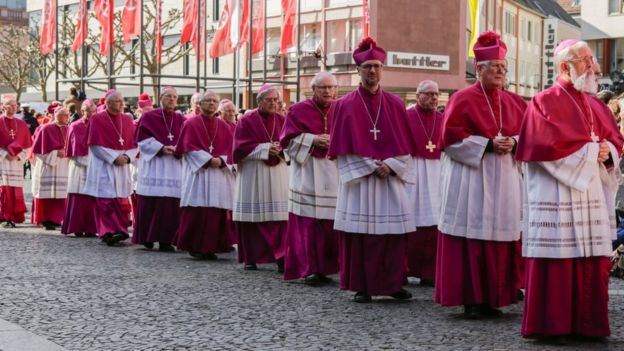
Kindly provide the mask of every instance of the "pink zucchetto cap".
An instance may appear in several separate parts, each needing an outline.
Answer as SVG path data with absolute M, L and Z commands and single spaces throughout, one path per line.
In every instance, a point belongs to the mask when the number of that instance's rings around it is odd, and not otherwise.
M 69 114 L 69 113 L 68 109 L 61 105 L 59 106 L 57 106 L 54 110 L 54 116 L 56 116 L 61 113 L 65 113 Z
M 50 114 L 54 114 L 56 109 L 61 105 L 61 103 L 57 101 L 54 101 L 48 106 L 47 111 Z
M 268 83 L 266 83 L 259 88 L 257 96 L 260 98 L 266 93 L 273 90 L 277 90 L 274 86 Z
M 105 98 L 109 97 L 111 95 L 116 92 L 117 92 L 116 89 L 109 89 L 105 94 Z
M 153 105 L 153 102 L 149 94 L 145 93 L 142 93 L 138 98 L 138 107 L 142 108 Z
M 563 41 L 555 48 L 554 53 L 555 56 L 559 54 L 562 50 L 566 49 L 574 45 L 580 41 L 576 39 L 568 39 Z
M 358 66 L 364 62 L 370 60 L 378 60 L 385 64 L 386 56 L 386 52 L 383 48 L 379 47 L 374 39 L 370 37 L 366 37 L 359 43 L 358 47 L 354 50 L 353 55 L 354 60 Z
M 95 103 L 90 99 L 85 99 L 82 103 L 82 105 L 95 105 Z
M 499 34 L 491 31 L 488 31 L 481 34 L 478 38 L 476 43 L 474 44 L 473 49 L 475 56 L 476 62 L 488 61 L 493 60 L 504 60 L 507 52 L 507 48 L 505 43 L 502 40 Z

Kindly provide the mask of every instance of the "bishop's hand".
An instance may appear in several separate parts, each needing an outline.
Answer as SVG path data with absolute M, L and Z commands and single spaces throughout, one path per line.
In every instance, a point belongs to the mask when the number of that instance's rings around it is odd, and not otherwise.
M 329 147 L 330 137 L 328 134 L 320 134 L 315 136 L 313 140 L 313 144 L 314 146 L 319 148 L 326 149 Z
M 514 145 L 514 140 L 510 137 L 497 137 L 493 139 L 493 148 L 495 153 L 502 155 L 512 152 Z
M 376 164 L 379 166 L 375 169 L 374 174 L 381 178 L 385 179 L 386 178 L 391 174 L 391 170 L 390 167 L 381 161 L 376 161 Z
M 121 154 L 115 159 L 113 163 L 118 166 L 122 166 L 131 162 L 128 156 L 124 154 Z
M 273 142 L 269 150 L 269 155 L 272 156 L 278 156 L 282 150 L 281 145 L 280 147 L 279 142 Z
M 215 168 L 219 168 L 221 167 L 223 163 L 222 159 L 218 157 L 213 157 L 209 162 L 209 166 Z
M 163 146 L 161 149 L 163 155 L 174 155 L 175 151 L 175 147 L 173 146 L 165 145 L 167 146 Z
M 600 147 L 597 160 L 599 161 L 597 162 L 604 162 L 608 160 L 609 158 L 610 153 L 610 149 L 606 141 L 603 140 L 600 144 Z

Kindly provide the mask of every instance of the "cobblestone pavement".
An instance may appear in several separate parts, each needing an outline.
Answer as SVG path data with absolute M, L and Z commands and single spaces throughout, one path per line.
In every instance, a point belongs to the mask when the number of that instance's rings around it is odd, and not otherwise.
M 273 265 L 262 265 L 257 272 L 242 271 L 234 253 L 223 255 L 215 262 L 194 261 L 186 253 L 162 253 L 147 251 L 137 246 L 107 247 L 96 239 L 68 237 L 31 226 L 21 225 L 17 229 L 0 230 L 0 317 L 71 350 L 426 350 L 574 350 L 578 349 L 621 350 L 624 343 L 624 280 L 612 280 L 610 287 L 610 317 L 613 336 L 605 343 L 570 342 L 566 345 L 547 345 L 520 338 L 521 305 L 505 308 L 504 317 L 493 320 L 468 321 L 461 318 L 461 308 L 441 308 L 433 303 L 433 289 L 411 283 L 407 288 L 416 297 L 410 302 L 400 302 L 387 298 L 376 298 L 372 304 L 359 305 L 351 302 L 352 293 L 339 290 L 337 283 L 313 289 L 300 283 L 284 283 Z
M 313 289 L 300 283 L 284 283 L 273 265 L 265 265 L 257 272 L 244 272 L 233 254 L 222 255 L 217 262 L 194 261 L 184 253 L 168 254 L 148 251 L 135 246 L 107 247 L 95 239 L 67 237 L 30 227 L 0 233 L 0 317 L 71 350 L 290 350 L 309 349 L 372 350 L 383 349 L 406 350 L 431 349 L 464 350 L 620 349 L 624 343 L 624 281 L 612 281 L 610 300 L 612 336 L 607 343 L 585 343 L 562 346 L 546 345 L 524 340 L 519 336 L 521 306 L 507 307 L 504 317 L 496 320 L 474 321 L 462 320 L 460 308 L 442 308 L 432 304 L 433 289 L 410 284 L 407 288 L 416 296 L 412 302 L 402 302 L 381 298 L 363 306 L 351 302 L 351 293 L 339 290 L 337 284 Z

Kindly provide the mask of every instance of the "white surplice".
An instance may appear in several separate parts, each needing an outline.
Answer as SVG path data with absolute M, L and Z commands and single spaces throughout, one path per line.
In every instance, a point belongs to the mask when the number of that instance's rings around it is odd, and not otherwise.
M 524 166 L 527 201 L 525 208 L 526 215 L 524 220 L 523 255 L 527 257 L 558 258 L 567 258 L 601 256 L 610 256 L 612 251 L 612 241 L 616 238 L 614 205 L 617 186 L 617 166 L 609 170 L 597 160 L 600 145 L 596 143 L 588 143 L 576 152 L 559 160 L 544 162 L 527 162 Z M 608 142 L 614 164 L 619 165 L 619 154 L 613 145 Z
M 84 189 L 86 182 L 86 178 L 88 162 L 89 158 L 87 154 L 86 156 L 78 156 L 69 158 L 68 169 L 68 193 L 79 194 L 85 194 Z
M 136 192 L 139 195 L 147 196 L 166 197 L 180 198 L 181 193 L 182 175 L 182 161 L 172 156 L 162 156 L 158 157 L 157 155 L 164 145 L 154 138 L 150 137 L 141 141 L 138 143 L 140 155 L 137 166 L 138 170 Z
M 373 174 L 377 167 L 376 160 L 351 154 L 337 157 L 339 177 L 338 195 L 334 229 L 350 233 L 375 234 L 379 235 L 390 234 L 403 234 L 416 230 L 413 208 L 407 195 L 406 183 L 415 183 L 415 177 L 410 156 L 406 155 L 383 160 L 395 174 L 383 179 Z
M 271 143 L 261 143 L 237 165 L 238 172 L 235 189 L 235 202 L 233 212 L 233 220 L 245 222 L 288 221 L 288 167 L 284 161 L 272 167 L 265 164 L 262 160 L 268 160 Z
M 415 211 L 415 219 L 417 227 L 423 227 L 434 226 L 438 224 L 440 209 L 440 177 L 441 161 L 438 159 L 426 159 L 418 157 L 412 157 L 412 163 L 415 175 L 415 183 L 411 184 L 407 184 L 407 190 L 413 207 Z
M 315 135 L 310 133 L 303 133 L 292 139 L 288 147 L 287 152 L 291 160 L 289 168 L 290 173 L 288 211 L 295 215 L 332 221 L 335 217 L 338 183 L 338 174 L 336 162 L 331 160 L 312 157 L 311 154 L 314 149 L 313 142 Z
M 202 150 L 188 152 L 184 154 L 184 165 L 182 173 L 182 183 L 180 207 L 208 207 L 232 210 L 234 200 L 233 198 L 235 181 L 234 168 L 231 164 L 221 168 L 214 168 L 212 167 L 204 168 L 202 167 L 214 157 L 209 152 Z M 225 162 L 227 161 L 227 155 L 218 156 Z
M 489 139 L 474 135 L 445 148 L 441 165 L 441 208 L 438 229 L 445 234 L 472 239 L 496 241 L 516 241 L 520 239 L 521 230 L 523 183 L 519 162 L 515 162 L 513 154 L 500 155 L 492 152 L 485 152 Z
M 88 195 L 100 198 L 126 198 L 131 194 L 132 190 L 131 170 L 128 164 L 117 166 L 113 164 L 114 160 L 119 156 L 125 154 L 133 161 L 134 161 L 138 152 L 138 148 L 126 150 L 117 150 L 100 146 L 93 145 L 89 147 L 89 164 L 87 168 L 87 175 L 84 193 Z
M 58 157 L 59 150 L 54 150 L 44 155 L 34 154 L 36 161 L 33 166 L 32 173 L 32 194 L 34 198 L 45 199 L 63 199 L 67 197 L 68 187 L 68 166 L 69 160 L 65 157 Z
M 6 148 L 0 148 L 0 186 L 23 187 L 24 183 L 24 164 L 30 148 L 22 150 L 17 156 L 17 158 L 13 160 L 5 159 L 9 154 Z

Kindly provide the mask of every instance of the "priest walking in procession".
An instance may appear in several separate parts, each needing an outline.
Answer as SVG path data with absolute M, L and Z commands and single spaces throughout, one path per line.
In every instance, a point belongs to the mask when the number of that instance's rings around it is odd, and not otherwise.
M 257 96 L 258 108 L 248 112 L 241 118 L 236 127 L 234 138 L 233 161 L 237 164 L 238 170 L 236 182 L 233 218 L 237 225 L 239 262 L 245 263 L 244 270 L 257 270 L 257 264 L 276 262 L 278 266 L 278 272 L 283 273 L 283 266 L 285 250 L 285 239 L 288 216 L 288 168 L 284 153 L 279 142 L 279 135 L 284 123 L 284 117 L 277 112 L 280 100 L 278 90 L 267 84 L 260 88 Z
M 338 100 L 334 109 L 328 156 L 337 160 L 339 180 L 336 212 L 334 228 L 341 232 L 339 238 L 340 288 L 356 292 L 354 302 L 369 303 L 374 295 L 388 295 L 398 299 L 409 299 L 413 296 L 402 287 L 406 281 L 406 234 L 415 230 L 414 212 L 407 194 L 406 184 L 415 182 L 410 153 L 413 149 L 408 118 L 403 101 L 398 97 L 382 90 L 380 83 L 387 52 L 368 37 L 361 42 L 353 53 L 361 83 L 357 89 Z
M 136 192 L 137 196 L 137 209 L 136 224 L 132 239 L 132 243 L 142 245 L 151 250 L 155 242 L 159 243 L 159 252 L 172 252 L 176 249 L 172 246 L 178 226 L 182 175 L 182 165 L 181 156 L 174 151 L 179 140 L 181 128 L 185 118 L 182 114 L 175 111 L 178 96 L 175 87 L 164 87 L 160 94 L 160 103 L 161 107 L 144 113 L 139 121 L 136 132 L 135 140 L 139 147 L 138 172 Z
M 312 80 L 313 98 L 290 106 L 281 135 L 281 147 L 287 151 L 291 161 L 289 169 L 290 173 L 288 210 L 289 214 L 287 233 L 284 280 L 305 278 L 304 282 L 309 285 L 315 285 L 331 282 L 329 275 L 338 273 L 338 233 L 333 229 L 335 213 L 338 179 L 336 163 L 326 157 L 330 141 L 329 136 L 332 121 L 333 105 L 337 84 L 336 78 L 328 72 L 319 72 Z
M 87 142 L 90 154 L 86 180 L 85 194 L 95 197 L 96 226 L 98 235 L 107 245 L 112 246 L 128 238 L 128 227 L 130 223 L 130 205 L 128 198 L 132 192 L 131 172 L 129 165 L 135 158 L 138 152 L 137 146 L 134 140 L 134 125 L 131 116 L 123 113 L 124 102 L 121 93 L 114 91 L 109 93 L 105 99 L 106 109 L 92 116 L 88 131 Z
M 84 236 L 94 237 L 96 232 L 95 215 L 95 198 L 91 196 L 84 194 L 84 190 L 89 159 L 87 140 L 89 121 L 92 116 L 96 111 L 96 105 L 90 100 L 84 100 L 81 105 L 82 113 L 82 117 L 69 125 L 68 132 L 68 139 L 65 151 L 66 156 L 69 160 L 68 191 L 64 218 L 61 230 L 63 234 L 73 234 L 79 237 Z
M 187 119 L 184 123 L 175 152 L 184 156 L 184 165 L 182 173 L 181 208 L 180 223 L 175 242 L 178 249 L 187 250 L 192 257 L 200 259 L 215 260 L 217 253 L 225 253 L 233 250 L 230 241 L 232 227 L 229 212 L 233 208 L 235 179 L 232 158 L 233 131 L 226 122 L 217 117 L 219 98 L 216 93 L 208 91 L 199 97 L 201 113 Z
M 523 254 L 526 258 L 526 298 L 523 311 L 522 332 L 523 337 L 539 338 L 568 336 L 598 338 L 610 335 L 608 316 L 608 291 L 611 243 L 616 236 L 614 207 L 619 164 L 623 141 L 609 108 L 594 96 L 598 87 L 595 72 L 598 68 L 592 52 L 586 42 L 570 39 L 561 43 L 554 51 L 554 63 L 559 73 L 556 83 L 533 98 L 526 112 L 520 135 L 516 158 L 524 163 L 527 199 L 525 206 Z
M 0 118 L 0 220 L 5 222 L 4 227 L 9 228 L 15 227 L 15 223 L 23 223 L 25 220 L 25 214 L 27 210 L 24 198 L 23 190 L 24 182 L 24 164 L 26 160 L 28 152 L 32 145 L 32 140 L 28 125 L 23 120 L 16 118 L 17 102 L 13 99 L 9 99 L 3 103 L 4 113 Z
M 54 230 L 63 223 L 65 204 L 67 194 L 69 161 L 65 154 L 68 130 L 69 112 L 66 108 L 59 106 L 54 110 L 54 119 L 50 122 L 40 126 L 37 130 L 33 139 L 33 162 L 32 176 L 33 214 L 31 220 L 33 224 L 42 225 L 48 230 Z
M 430 80 L 425 80 L 419 83 L 416 91 L 417 105 L 407 110 L 415 145 L 412 154 L 412 161 L 417 182 L 408 185 L 408 192 L 414 208 L 417 231 L 407 235 L 407 256 L 408 276 L 420 278 L 420 284 L 426 286 L 433 286 L 435 278 L 436 256 L 438 230 L 437 226 L 440 208 L 439 187 L 440 173 L 441 141 L 442 129 L 444 122 L 444 115 L 437 111 L 439 92 L 438 84 Z
M 514 159 L 514 153 L 526 104 L 521 97 L 513 93 L 503 90 L 507 73 L 506 46 L 497 33 L 487 32 L 480 35 L 474 47 L 478 79 L 475 84 L 457 92 L 451 98 L 445 112 L 445 123 L 443 131 L 443 151 L 441 174 L 441 213 L 438 227 L 440 231 L 437 246 L 437 259 L 434 301 L 444 306 L 464 305 L 465 318 L 479 318 L 485 316 L 499 316 L 502 312 L 497 308 L 516 303 L 521 282 L 520 271 L 521 259 L 520 250 L 522 191 L 522 179 L 519 166 Z

